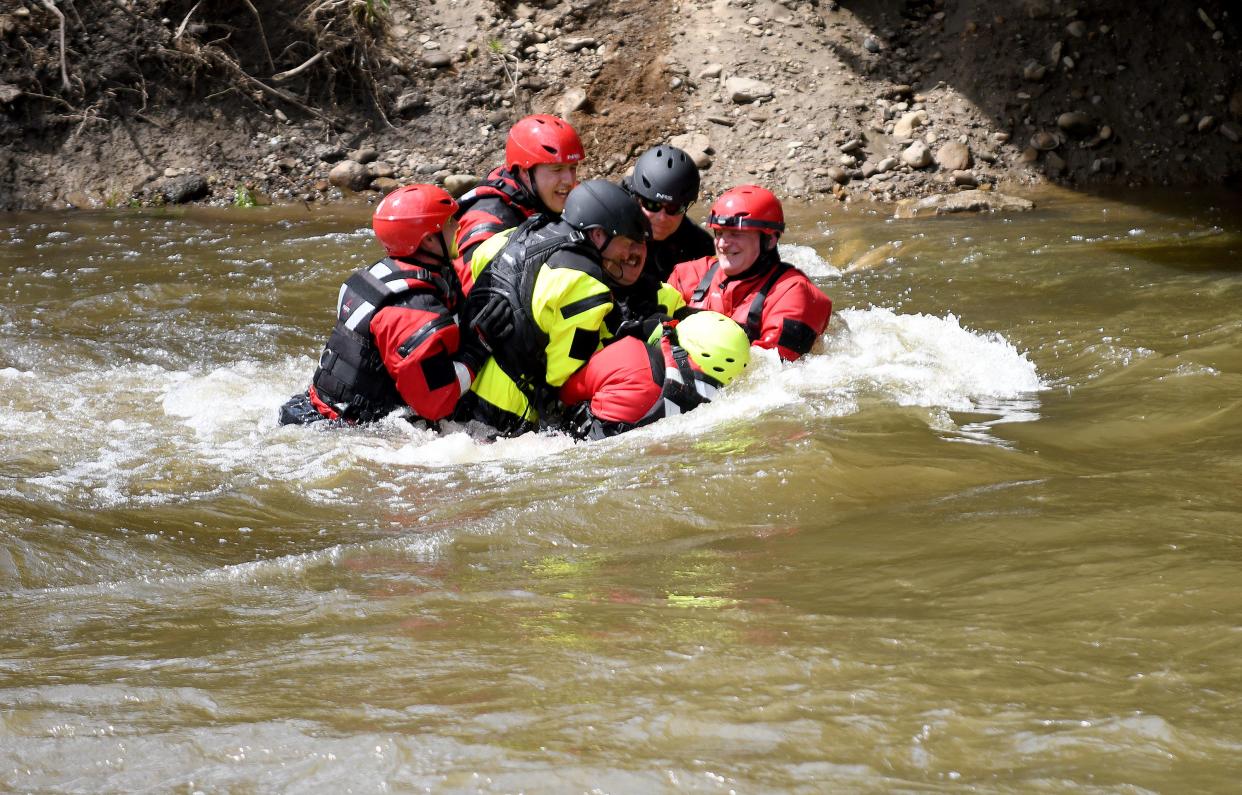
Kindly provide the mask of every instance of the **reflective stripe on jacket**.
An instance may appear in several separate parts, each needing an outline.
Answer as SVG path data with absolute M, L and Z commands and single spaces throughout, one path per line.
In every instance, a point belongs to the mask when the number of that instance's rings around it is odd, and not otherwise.
M 327 418 L 356 422 L 372 422 L 405 405 L 426 420 L 438 420 L 450 414 L 470 378 L 453 359 L 461 341 L 453 309 L 460 295 L 453 276 L 448 279 L 418 264 L 387 258 L 350 276 L 338 291 L 337 322 L 323 350 L 309 390 L 312 405 Z

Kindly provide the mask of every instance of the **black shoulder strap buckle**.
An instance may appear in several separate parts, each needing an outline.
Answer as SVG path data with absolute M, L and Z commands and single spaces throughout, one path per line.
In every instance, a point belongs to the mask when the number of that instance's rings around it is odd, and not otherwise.
M 528 247 L 525 253 L 527 261 L 534 265 L 541 265 L 556 251 L 566 249 L 585 250 L 586 236 L 580 231 L 575 229 L 567 233 L 553 235 L 539 241 Z
M 709 290 L 712 281 L 719 267 L 719 262 L 717 259 L 709 268 L 692 295 L 691 301 L 692 305 L 703 301 Z

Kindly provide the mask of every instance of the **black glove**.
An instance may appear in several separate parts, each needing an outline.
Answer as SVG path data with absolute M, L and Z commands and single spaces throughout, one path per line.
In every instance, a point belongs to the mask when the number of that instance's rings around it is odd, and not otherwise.
M 589 401 L 577 405 L 566 412 L 563 425 L 564 429 L 570 436 L 579 441 L 586 440 L 591 434 L 597 422 L 591 411 Z
M 489 351 L 512 336 L 515 329 L 512 305 L 504 296 L 498 294 L 488 295 L 486 302 L 479 308 L 470 321 L 470 330 Z
M 646 343 L 665 320 L 669 320 L 668 316 L 657 313 L 646 317 L 627 320 L 619 323 L 613 337 L 620 338 L 630 336 L 637 338 Z
M 473 376 L 477 376 L 483 365 L 490 357 L 490 351 L 482 341 L 468 330 L 463 330 L 461 344 L 455 359 L 465 365 L 470 371 Z

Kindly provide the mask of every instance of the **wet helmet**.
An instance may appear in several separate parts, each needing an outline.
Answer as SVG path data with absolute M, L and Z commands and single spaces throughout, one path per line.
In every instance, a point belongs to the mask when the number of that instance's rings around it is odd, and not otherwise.
M 750 359 L 750 342 L 745 332 L 736 322 L 722 314 L 711 311 L 702 311 L 693 314 L 678 323 L 675 328 L 676 344 L 685 350 L 702 372 L 713 377 L 723 385 L 727 385 L 748 366 Z
M 697 200 L 700 184 L 700 172 L 690 156 L 684 151 L 675 147 L 662 145 L 651 148 L 641 155 L 635 164 L 632 175 L 625 180 L 625 187 L 636 195 L 656 202 L 685 206 Z
M 587 180 L 574 188 L 567 197 L 562 219 L 571 226 L 582 231 L 594 228 L 602 229 L 610 237 L 623 236 L 637 242 L 648 240 L 651 234 L 650 223 L 639 207 L 622 187 L 605 180 Z
M 376 236 L 391 257 L 408 257 L 415 253 L 428 235 L 442 232 L 446 223 L 457 211 L 458 206 L 449 193 L 435 185 L 417 184 L 398 188 L 384 197 L 375 210 L 372 223 Z
M 780 202 L 775 195 L 766 189 L 756 185 L 742 185 L 727 190 L 712 204 L 707 224 L 711 229 L 749 229 L 778 236 L 785 228 L 783 212 Z
M 515 166 L 528 170 L 537 164 L 563 164 L 576 163 L 584 159 L 584 151 L 577 133 L 569 123 L 555 116 L 544 114 L 526 116 L 513 125 L 508 134 L 505 153 L 505 166 L 510 169 Z

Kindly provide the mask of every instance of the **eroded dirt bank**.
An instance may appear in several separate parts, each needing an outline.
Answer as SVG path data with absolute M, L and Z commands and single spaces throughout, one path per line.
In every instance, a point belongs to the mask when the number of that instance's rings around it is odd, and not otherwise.
M 670 139 L 700 159 L 709 194 L 741 181 L 760 181 L 784 196 L 882 200 L 990 185 L 1013 191 L 1048 180 L 1072 186 L 1237 183 L 1242 172 L 1242 92 L 1238 53 L 1239 19 L 1224 0 L 1198 3 L 941 0 L 683 0 L 675 4 L 601 0 L 513 3 L 490 0 L 223 0 L 214 4 L 184 0 L 0 0 L 0 209 L 166 203 L 330 200 L 346 189 L 378 193 L 406 180 L 439 181 L 459 191 L 497 162 L 509 123 L 529 111 L 560 113 L 573 121 L 588 148 L 587 176 L 619 176 L 648 144 Z

